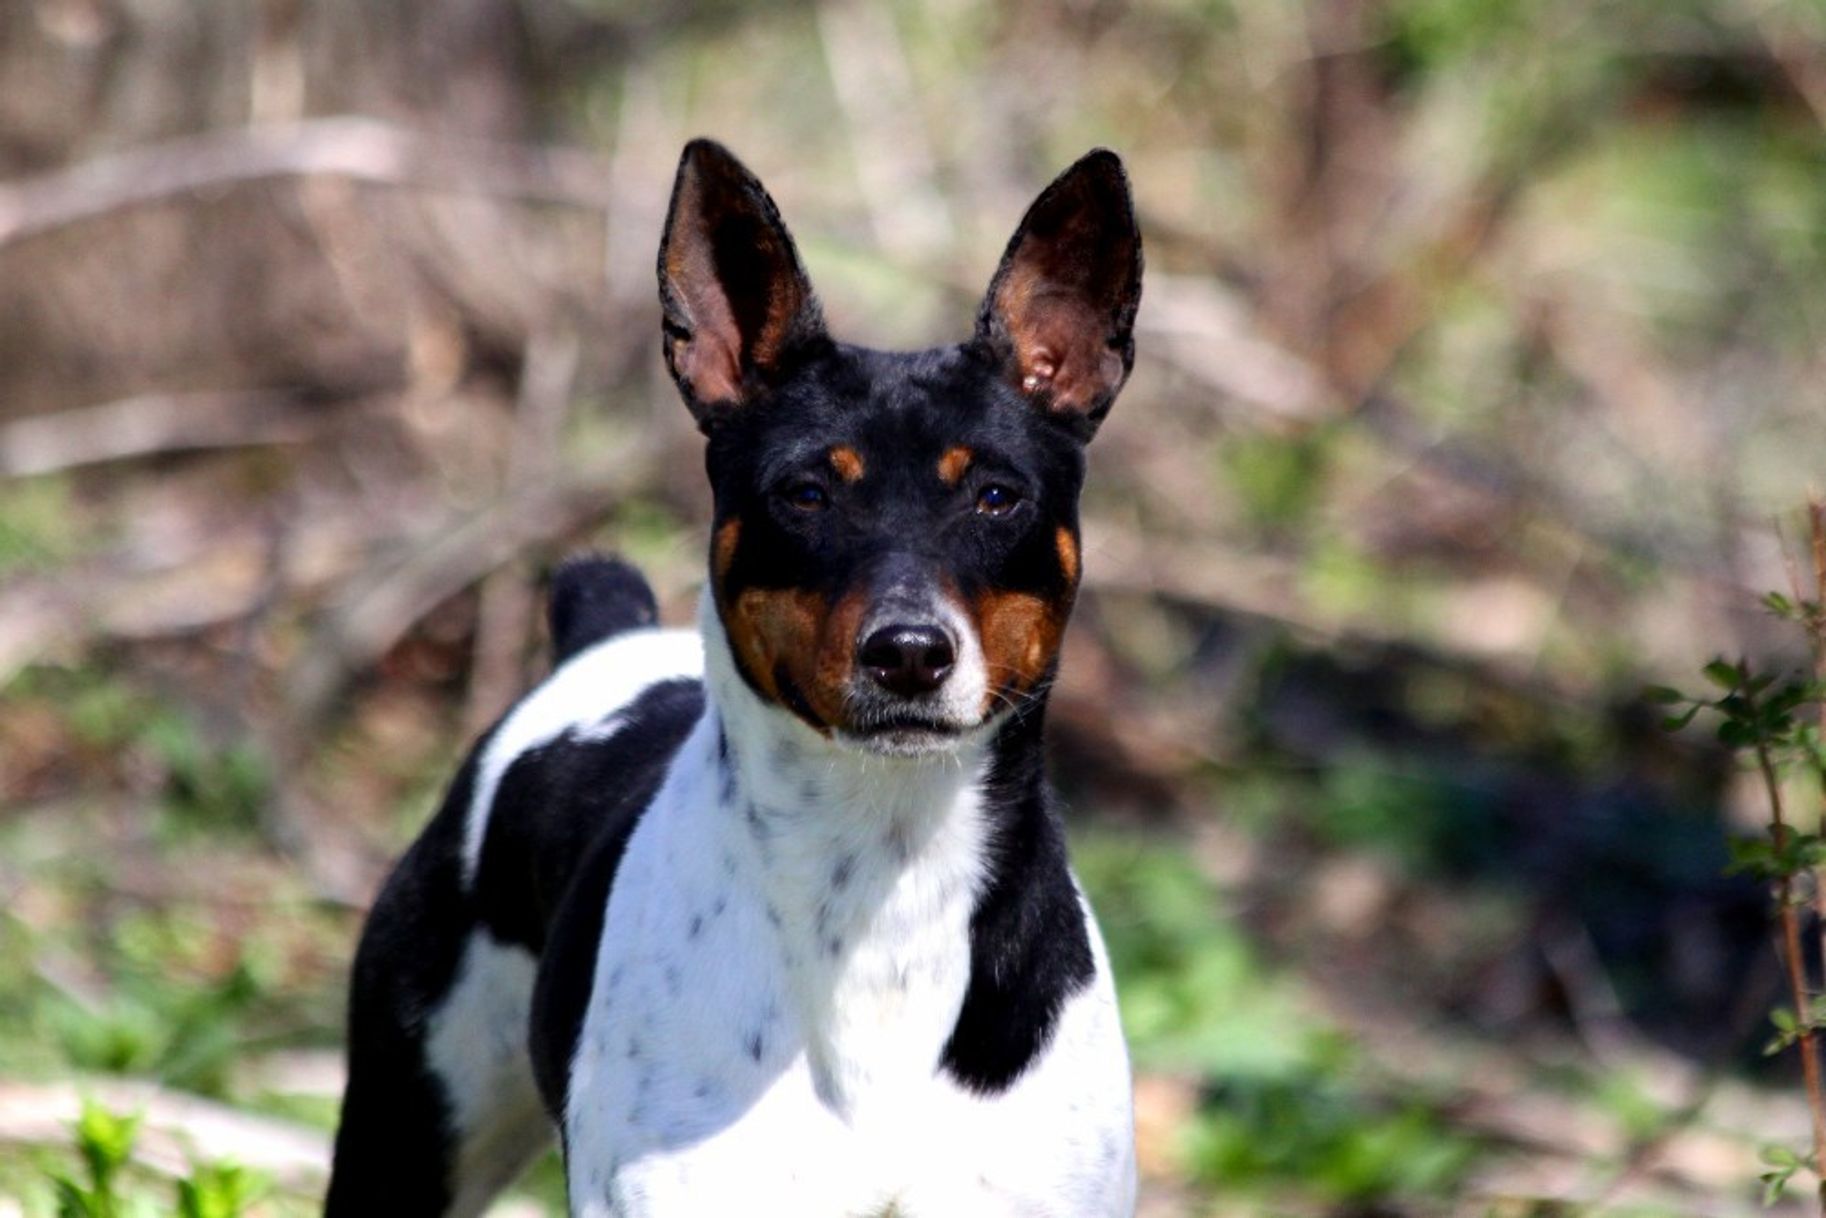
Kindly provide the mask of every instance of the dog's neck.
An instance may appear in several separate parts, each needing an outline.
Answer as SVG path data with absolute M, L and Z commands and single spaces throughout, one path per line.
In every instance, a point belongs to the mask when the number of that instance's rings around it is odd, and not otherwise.
M 709 704 L 699 741 L 711 754 L 717 821 L 711 828 L 738 859 L 743 880 L 764 895 L 766 916 L 779 943 L 783 986 L 805 1029 L 814 1078 L 834 1108 L 866 1092 L 870 1079 L 901 1064 L 929 1075 L 953 1030 L 970 976 L 970 919 L 988 874 L 998 819 L 1010 798 L 1002 725 L 989 725 L 950 752 L 917 757 L 877 756 L 826 738 L 789 713 L 762 701 L 737 672 L 717 611 L 707 597 L 700 610 Z M 1040 767 L 1018 765 L 1011 768 L 1039 794 Z

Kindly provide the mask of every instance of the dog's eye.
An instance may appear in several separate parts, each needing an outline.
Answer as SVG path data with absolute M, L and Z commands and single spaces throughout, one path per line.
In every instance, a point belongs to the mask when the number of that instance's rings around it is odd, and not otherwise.
M 791 506 L 802 511 L 818 511 L 828 506 L 828 494 L 823 486 L 814 481 L 806 480 L 788 484 L 781 497 Z
M 1004 516 L 1014 509 L 1020 501 L 1019 493 L 1003 484 L 989 484 L 980 490 L 976 504 L 976 510 L 979 514 L 991 516 Z

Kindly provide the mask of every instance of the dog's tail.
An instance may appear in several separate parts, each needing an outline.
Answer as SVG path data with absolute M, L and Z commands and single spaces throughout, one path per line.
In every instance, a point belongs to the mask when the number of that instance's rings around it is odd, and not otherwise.
M 618 633 L 655 624 L 658 618 L 656 598 L 649 584 L 636 568 L 621 559 L 597 554 L 580 554 L 567 559 L 552 573 L 548 614 L 555 664 L 561 664 L 589 646 Z

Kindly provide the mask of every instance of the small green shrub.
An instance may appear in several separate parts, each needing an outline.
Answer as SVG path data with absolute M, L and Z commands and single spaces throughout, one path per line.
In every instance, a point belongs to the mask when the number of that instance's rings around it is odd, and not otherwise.
M 1193 1177 L 1220 1190 L 1292 1189 L 1342 1203 L 1445 1194 L 1465 1177 L 1483 1149 L 1477 1141 L 1452 1131 L 1434 1109 L 1420 1099 L 1386 1100 L 1368 1081 L 1350 1041 L 1318 1014 L 1297 981 L 1268 967 L 1221 905 L 1219 893 L 1183 852 L 1130 839 L 1091 837 L 1074 845 L 1074 858 L 1105 932 L 1131 1049 L 1142 1067 L 1196 1073 L 1203 1083 L 1203 1101 L 1182 1150 Z
M 1793 1176 L 1804 1170 L 1815 1177 L 1819 1212 L 1826 1216 L 1826 1068 L 1822 1067 L 1821 1034 L 1826 1031 L 1826 997 L 1812 987 L 1802 933 L 1805 888 L 1826 892 L 1826 502 L 1815 500 L 1807 510 L 1815 598 L 1806 598 L 1797 573 L 1793 596 L 1772 591 L 1763 598 L 1765 609 L 1797 627 L 1809 645 L 1813 662 L 1811 672 L 1760 672 L 1743 660 L 1713 659 L 1701 672 L 1714 691 L 1697 697 L 1663 685 L 1647 689 L 1648 700 L 1670 708 L 1662 726 L 1670 732 L 1686 728 L 1701 712 L 1717 716 L 1716 740 L 1744 757 L 1760 777 L 1770 819 L 1764 832 L 1733 841 L 1731 870 L 1757 877 L 1769 886 L 1778 930 L 1778 950 L 1786 970 L 1791 1006 L 1773 1012 L 1774 1033 L 1764 1051 L 1771 1056 L 1798 1047 L 1812 1127 L 1811 1155 L 1778 1145 L 1764 1148 L 1762 1180 L 1766 1205 L 1779 1200 Z M 1789 781 L 1793 776 L 1806 778 L 1818 811 L 1797 823 Z M 1826 917 L 1826 899 L 1820 899 L 1817 912 Z
M 57 1199 L 57 1218 L 159 1218 L 161 1211 L 143 1189 L 129 1189 L 127 1177 L 140 1119 L 118 1115 L 91 1101 L 86 1101 L 73 1130 L 73 1144 L 81 1164 L 80 1175 L 54 1169 L 48 1174 Z M 172 1187 L 173 1203 L 167 1212 L 178 1218 L 239 1218 L 265 1191 L 265 1182 L 254 1173 L 231 1163 L 196 1164 L 188 1176 L 177 1180 Z

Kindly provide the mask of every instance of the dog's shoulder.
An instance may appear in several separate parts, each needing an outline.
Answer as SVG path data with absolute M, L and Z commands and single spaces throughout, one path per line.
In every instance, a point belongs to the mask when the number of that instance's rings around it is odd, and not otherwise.
M 498 939 L 541 953 L 555 911 L 579 866 L 599 838 L 626 836 L 652 797 L 678 747 L 705 707 L 698 636 L 684 632 L 641 630 L 619 635 L 576 656 L 505 719 L 481 754 L 465 835 L 465 860 L 472 898 L 480 922 Z

